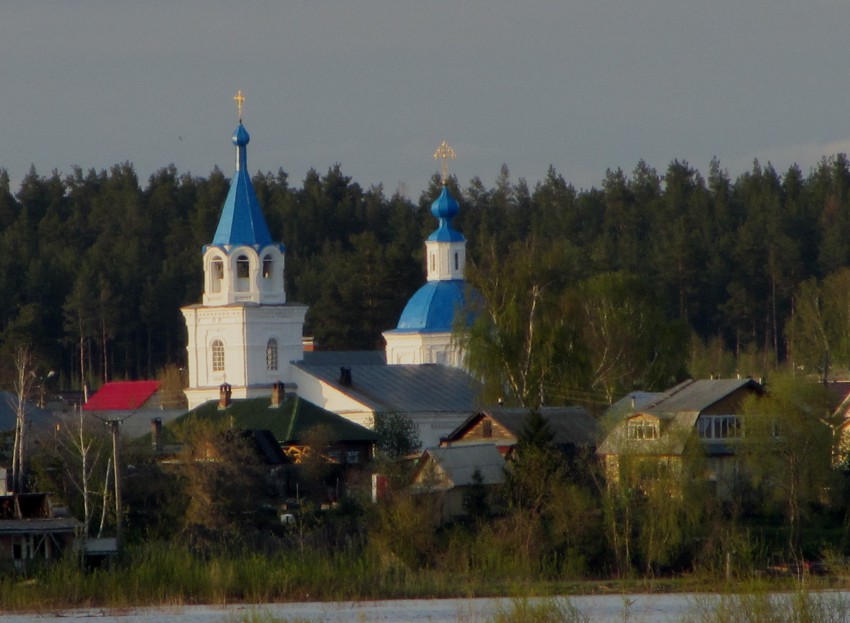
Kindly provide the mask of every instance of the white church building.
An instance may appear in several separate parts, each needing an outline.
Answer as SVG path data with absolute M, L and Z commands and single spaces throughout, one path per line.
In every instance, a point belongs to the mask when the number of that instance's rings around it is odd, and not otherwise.
M 426 240 L 427 281 L 410 299 L 403 311 L 396 328 L 383 333 L 386 344 L 386 364 L 419 364 L 436 363 L 462 368 L 462 354 L 451 338 L 456 315 L 464 310 L 467 292 L 467 286 L 464 277 L 466 258 L 466 242 L 464 236 L 451 227 L 451 219 L 459 212 L 459 205 L 447 188 L 445 178 L 440 196 L 432 203 L 431 212 L 438 220 L 438 227 Z
M 291 361 L 301 360 L 303 327 L 307 306 L 287 302 L 284 284 L 285 246 L 272 240 L 251 181 L 247 166 L 247 146 L 251 138 L 241 122 L 242 95 L 237 95 L 239 124 L 232 138 L 236 153 L 236 168 L 212 242 L 203 248 L 204 291 L 202 303 L 181 308 L 187 326 L 188 386 L 185 391 L 190 409 L 210 400 L 217 400 L 224 386 L 233 398 L 249 398 L 271 394 L 272 385 L 279 381 L 291 385 Z
M 463 308 L 468 289 L 463 278 L 465 263 L 465 238 L 450 225 L 460 207 L 446 187 L 445 154 L 442 192 L 430 207 L 439 225 L 426 241 L 427 281 L 408 301 L 396 328 L 385 332 L 386 352 L 303 352 L 303 328 L 307 306 L 287 301 L 284 286 L 285 245 L 272 240 L 247 169 L 247 147 L 250 137 L 241 120 L 241 91 L 237 96 L 239 124 L 232 138 L 236 154 L 236 168 L 213 240 L 203 248 L 204 293 L 201 303 L 181 308 L 187 327 L 188 385 L 185 391 L 190 409 L 227 394 L 228 400 L 270 396 L 274 383 L 283 382 L 285 391 L 370 428 L 383 413 L 405 413 L 417 424 L 423 446 L 434 445 L 476 410 L 479 384 L 462 369 L 461 355 L 451 339 L 455 316 Z M 442 154 L 453 152 L 443 143 Z

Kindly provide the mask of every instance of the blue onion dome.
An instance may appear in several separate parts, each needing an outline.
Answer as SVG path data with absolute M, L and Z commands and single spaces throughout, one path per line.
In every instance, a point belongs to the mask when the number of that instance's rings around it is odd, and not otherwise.
M 412 296 L 402 313 L 397 326 L 397 331 L 436 332 L 451 332 L 454 324 L 455 314 L 460 312 L 465 306 L 466 283 L 462 280 L 428 281 Z
M 232 137 L 232 141 L 234 145 L 241 147 L 247 145 L 250 140 L 250 135 L 244 127 L 241 122 Z
M 431 212 L 436 218 L 443 219 L 450 219 L 458 213 L 459 209 L 459 204 L 452 196 L 444 184 L 441 194 L 431 205 Z

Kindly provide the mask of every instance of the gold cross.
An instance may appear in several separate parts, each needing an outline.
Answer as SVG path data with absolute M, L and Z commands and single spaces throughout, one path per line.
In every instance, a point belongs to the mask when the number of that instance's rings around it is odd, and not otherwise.
M 448 159 L 454 160 L 456 157 L 456 153 L 448 144 L 444 139 L 433 155 L 435 159 L 442 159 L 441 170 L 442 168 L 442 182 L 444 186 L 447 183 L 448 175 Z
M 236 95 L 233 99 L 237 104 L 237 111 L 240 123 L 242 119 L 242 111 L 245 98 L 243 95 L 241 90 L 238 90 Z

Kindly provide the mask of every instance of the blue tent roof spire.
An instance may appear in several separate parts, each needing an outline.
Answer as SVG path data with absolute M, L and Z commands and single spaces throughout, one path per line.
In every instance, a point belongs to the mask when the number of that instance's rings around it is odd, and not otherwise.
M 251 137 L 242 124 L 241 116 L 244 99 L 240 90 L 235 98 L 239 117 L 239 124 L 232 137 L 232 141 L 236 148 L 236 168 L 213 240 L 211 244 L 224 246 L 247 245 L 260 247 L 272 244 L 272 239 L 263 215 L 247 169 L 247 146 Z

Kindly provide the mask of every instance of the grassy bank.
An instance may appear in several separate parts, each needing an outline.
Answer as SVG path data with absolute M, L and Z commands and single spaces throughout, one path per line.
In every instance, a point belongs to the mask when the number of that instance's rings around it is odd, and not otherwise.
M 801 586 L 798 578 L 753 578 L 729 584 L 718 578 L 691 575 L 674 578 L 603 581 L 564 580 L 496 572 L 491 568 L 468 569 L 463 572 L 427 569 L 412 571 L 403 565 L 365 552 L 329 555 L 217 556 L 201 559 L 177 548 L 157 544 L 127 550 L 123 558 L 110 569 L 84 572 L 71 560 L 31 571 L 27 575 L 0 577 L 0 602 L 5 610 L 29 610 L 77 607 L 117 607 L 186 604 L 265 603 L 285 601 L 313 601 L 505 596 L 516 597 L 597 593 L 666 592 L 711 592 L 792 590 Z M 806 586 L 812 588 L 847 587 L 846 581 L 833 578 L 805 578 Z

